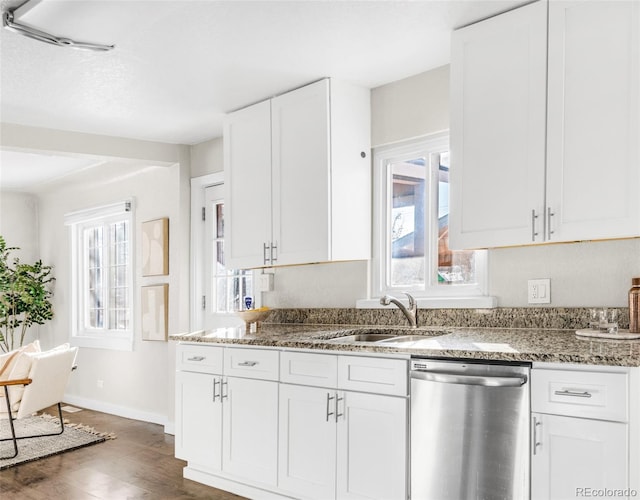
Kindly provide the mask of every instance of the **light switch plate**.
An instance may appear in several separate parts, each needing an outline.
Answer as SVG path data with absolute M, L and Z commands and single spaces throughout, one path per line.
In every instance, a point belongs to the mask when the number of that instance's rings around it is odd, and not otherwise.
M 528 304 L 548 304 L 551 302 L 550 297 L 551 294 L 550 289 L 550 279 L 536 279 L 532 280 L 528 280 Z

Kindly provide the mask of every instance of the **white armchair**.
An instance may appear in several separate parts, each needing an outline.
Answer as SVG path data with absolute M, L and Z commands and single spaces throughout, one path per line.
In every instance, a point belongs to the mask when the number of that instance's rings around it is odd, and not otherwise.
M 13 441 L 14 447 L 14 454 L 3 459 L 16 457 L 18 453 L 17 440 L 27 438 L 49 436 L 64 433 L 64 425 L 60 405 L 71 373 L 74 368 L 78 348 L 65 344 L 49 351 L 39 352 L 19 352 L 11 353 L 0 371 L 0 387 L 3 391 L 0 403 L 4 403 L 0 408 L 0 418 L 7 418 L 10 424 L 11 438 L 1 438 L 0 441 Z M 60 431 L 48 434 L 16 437 L 13 421 L 29 416 L 36 412 L 57 404 L 60 421 Z M 7 369 L 10 363 L 14 368 Z M 19 390 L 24 386 L 24 391 Z

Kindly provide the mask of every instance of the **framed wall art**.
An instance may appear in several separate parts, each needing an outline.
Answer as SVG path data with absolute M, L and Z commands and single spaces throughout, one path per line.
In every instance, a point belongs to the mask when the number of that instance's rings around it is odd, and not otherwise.
M 167 275 L 169 272 L 169 218 L 161 218 L 142 223 L 142 276 L 148 276 Z
M 142 339 L 152 341 L 166 341 L 168 333 L 168 284 L 153 285 L 141 287 L 141 301 L 142 319 L 141 323 L 142 329 Z

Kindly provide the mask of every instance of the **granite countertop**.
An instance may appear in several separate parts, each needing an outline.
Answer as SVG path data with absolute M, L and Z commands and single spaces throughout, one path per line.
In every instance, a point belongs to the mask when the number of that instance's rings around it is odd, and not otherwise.
M 244 327 L 213 330 L 171 335 L 169 339 L 177 341 L 230 344 L 357 352 L 415 355 L 445 358 L 457 358 L 508 361 L 553 362 L 636 367 L 640 366 L 640 340 L 614 340 L 577 337 L 574 330 L 458 327 L 423 327 L 416 329 L 404 327 L 355 325 L 285 324 L 264 323 L 256 333 L 245 333 Z M 392 332 L 398 335 L 422 335 L 425 339 L 403 344 L 388 345 L 368 342 L 337 342 L 332 339 L 363 332 L 386 333 Z

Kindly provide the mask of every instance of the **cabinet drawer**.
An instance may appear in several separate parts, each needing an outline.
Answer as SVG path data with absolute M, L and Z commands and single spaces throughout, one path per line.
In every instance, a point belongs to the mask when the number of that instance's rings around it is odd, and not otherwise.
M 280 381 L 282 382 L 321 387 L 335 388 L 337 384 L 338 363 L 336 355 L 295 352 L 286 351 L 281 353 L 280 362 L 281 367 L 280 374 Z
M 408 392 L 408 365 L 406 360 L 374 358 L 350 356 L 340 356 L 338 360 L 338 388 L 341 389 L 392 395 L 406 396 Z
M 226 348 L 224 352 L 224 374 L 228 376 L 234 376 L 248 378 L 278 381 L 279 356 L 279 352 L 274 350 L 251 349 L 235 348 Z
M 186 345 L 180 344 L 177 348 L 177 370 L 195 372 L 217 374 L 222 374 L 223 366 L 223 348 L 218 346 L 196 345 Z
M 618 373 L 587 371 L 576 371 L 533 369 L 531 373 L 531 391 L 532 411 L 542 413 L 627 422 L 628 418 L 628 377 L 626 373 Z

